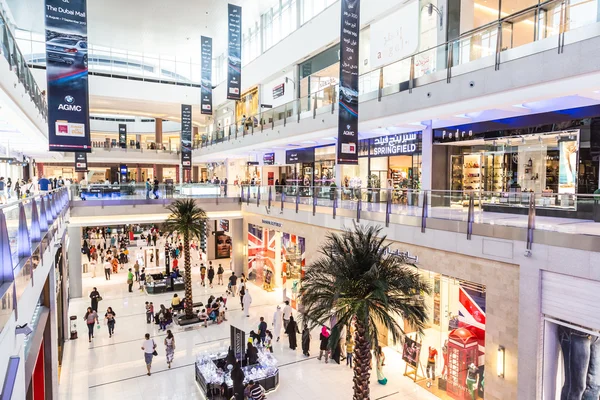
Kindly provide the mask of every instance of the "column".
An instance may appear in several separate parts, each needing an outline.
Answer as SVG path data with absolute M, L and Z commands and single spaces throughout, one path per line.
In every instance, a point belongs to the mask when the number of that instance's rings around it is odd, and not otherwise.
M 274 283 L 274 287 L 279 288 L 283 288 L 282 267 L 281 247 L 282 245 L 282 232 L 278 231 L 277 230 L 275 238 L 275 260 Z
M 200 139 L 199 134 L 199 129 L 197 126 L 193 126 L 192 129 L 192 139 L 193 147 L 195 147 L 196 143 L 199 142 Z
M 153 166 L 155 174 L 155 178 L 160 182 L 164 181 L 163 180 L 163 166 L 161 165 L 155 165 Z
M 433 152 L 433 139 L 432 124 L 431 120 L 427 121 L 422 121 L 422 123 L 425 127 L 422 132 L 422 153 L 421 184 L 421 190 L 432 190 L 432 180 L 433 158 L 432 156 Z
M 201 167 L 197 166 L 193 166 L 192 169 L 192 181 L 197 183 L 198 181 L 199 183 L 199 168 Z
M 37 175 L 39 180 L 44 174 L 44 163 L 38 163 L 40 162 L 36 163 L 37 171 Z
M 156 118 L 155 121 L 155 141 L 158 146 L 159 144 L 161 149 L 162 148 L 163 134 L 163 120 L 160 118 Z
M 82 276 L 83 266 L 82 261 L 88 264 L 88 268 L 92 268 L 87 259 L 87 255 L 83 261 L 82 258 L 81 248 L 82 238 L 82 228 L 80 227 L 68 226 L 69 243 L 68 252 L 69 266 L 68 264 L 69 272 L 69 296 L 72 298 L 79 298 L 83 297 L 82 288 Z M 98 276 L 102 279 L 103 271 L 101 262 L 97 268 L 102 271 Z
M 136 137 L 136 146 L 137 148 L 137 143 L 141 144 L 140 145 L 140 148 L 142 148 L 142 136 L 139 134 L 137 134 Z
M 140 183 L 145 181 L 143 178 L 142 180 L 141 169 L 138 163 L 136 166 L 136 182 Z
M 244 237 L 244 226 L 243 219 L 230 219 L 230 230 L 232 237 L 232 269 L 238 276 L 244 273 L 247 275 L 247 264 L 244 252 L 244 246 L 248 246 Z
M 342 165 L 336 164 L 335 167 L 335 183 L 338 188 L 340 188 L 342 187 L 343 177 L 343 172 Z M 366 183 L 365 181 L 365 185 L 366 187 Z

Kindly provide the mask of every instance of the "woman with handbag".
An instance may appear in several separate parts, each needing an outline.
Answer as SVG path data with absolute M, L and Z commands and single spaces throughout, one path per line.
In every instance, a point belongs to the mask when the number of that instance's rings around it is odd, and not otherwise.
M 97 312 L 98 308 L 98 302 L 102 299 L 96 287 L 94 287 L 92 292 L 90 293 L 91 305 L 92 310 Z
M 116 315 L 112 308 L 113 307 L 108 307 L 108 308 L 105 314 L 105 320 L 106 318 L 109 334 L 109 339 L 114 334 L 115 318 Z
M 94 327 L 95 323 L 98 323 L 98 317 L 96 311 L 94 310 L 90 307 L 88 307 L 84 319 L 86 322 L 88 329 L 88 336 L 89 342 L 91 342 L 93 337 Z
M 175 348 L 175 343 L 174 336 L 171 331 L 172 330 L 167 330 L 167 335 L 164 341 L 164 342 L 166 349 L 166 358 L 169 370 L 171 367 L 171 365 L 173 361 Z
M 144 357 L 147 369 L 147 375 L 150 376 L 151 374 L 151 368 L 153 357 L 158 355 L 156 350 L 156 345 L 154 340 L 150 339 L 150 336 L 147 332 L 145 335 L 145 340 L 144 340 L 141 348 L 144 353 Z

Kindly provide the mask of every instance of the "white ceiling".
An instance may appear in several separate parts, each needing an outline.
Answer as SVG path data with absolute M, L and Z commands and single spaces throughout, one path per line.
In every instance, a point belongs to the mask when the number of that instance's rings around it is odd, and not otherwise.
M 225 50 L 227 38 L 227 0 L 87 0 L 88 14 L 88 39 L 91 44 L 144 53 L 167 55 L 175 55 L 200 58 L 200 35 L 212 36 L 215 56 Z M 15 19 L 18 28 L 38 32 L 44 32 L 44 0 L 6 0 Z M 255 23 L 263 13 L 275 4 L 279 0 L 230 0 L 230 3 L 243 6 L 242 20 L 244 30 Z

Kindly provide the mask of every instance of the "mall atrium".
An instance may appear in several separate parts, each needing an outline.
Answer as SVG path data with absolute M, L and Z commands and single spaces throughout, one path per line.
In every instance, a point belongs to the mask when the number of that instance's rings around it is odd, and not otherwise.
M 600 399 L 600 217 L 600 0 L 0 0 L 0 400 L 308 399 L 401 400 L 596 400 Z

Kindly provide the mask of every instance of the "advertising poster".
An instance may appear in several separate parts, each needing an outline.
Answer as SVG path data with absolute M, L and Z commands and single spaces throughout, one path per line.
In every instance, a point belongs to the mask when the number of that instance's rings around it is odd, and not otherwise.
M 227 86 L 227 99 L 234 100 L 240 100 L 241 84 L 241 51 L 242 39 L 241 35 L 242 19 L 242 10 L 239 6 L 228 4 L 228 63 Z
M 192 164 L 192 105 L 182 105 L 181 112 L 181 162 L 183 170 L 191 170 Z
M 405 337 L 402 354 L 402 359 L 408 364 L 414 368 L 417 368 L 419 360 L 419 356 L 421 348 L 421 344 L 407 336 Z
M 201 38 L 201 114 L 208 115 L 212 115 L 212 38 L 203 36 Z
M 578 148 L 577 141 L 573 140 L 563 141 L 559 142 L 560 155 L 559 170 L 559 193 L 565 193 L 574 194 L 576 189 L 577 177 L 577 150 Z
M 222 259 L 231 258 L 232 238 L 223 231 L 216 231 L 215 234 L 215 249 L 216 259 Z
M 230 223 L 228 219 L 221 219 L 219 222 L 219 229 L 224 232 L 229 232 L 229 229 Z
M 266 165 L 274 165 L 275 163 L 275 153 L 265 153 L 263 156 L 263 164 Z
M 76 152 L 75 155 L 75 172 L 86 172 L 88 171 L 87 162 L 87 153 L 83 152 Z
M 245 331 L 241 329 L 234 327 L 232 324 L 230 327 L 230 346 L 237 360 L 244 360 L 245 356 L 245 349 L 247 345 L 245 337 Z
M 125 124 L 119 124 L 119 146 L 122 148 L 126 148 L 127 144 L 127 125 Z
M 69 2 L 62 0 L 45 0 L 47 78 L 49 150 L 65 152 L 91 152 L 90 132 L 89 121 L 87 27 L 86 0 L 73 0 Z
M 341 14 L 340 68 L 338 132 L 337 164 L 358 164 L 358 92 L 359 58 L 360 0 L 341 0 Z

